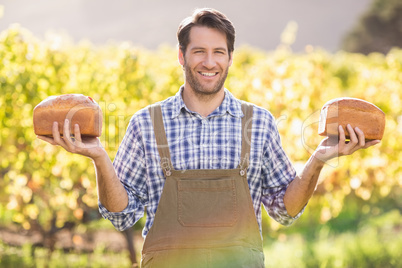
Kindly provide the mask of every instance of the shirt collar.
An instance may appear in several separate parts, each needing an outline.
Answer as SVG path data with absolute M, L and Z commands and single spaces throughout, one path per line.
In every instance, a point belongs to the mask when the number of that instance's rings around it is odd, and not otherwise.
M 227 113 L 235 117 L 242 118 L 243 114 L 241 107 L 241 103 L 225 88 L 225 96 L 223 101 L 219 107 L 207 117 L 217 116 L 221 116 Z M 172 114 L 172 119 L 179 116 L 183 108 L 187 112 L 192 114 L 196 113 L 187 108 L 184 102 L 182 96 L 182 92 L 185 86 L 181 86 L 179 91 L 176 94 L 174 98 L 174 102 Z

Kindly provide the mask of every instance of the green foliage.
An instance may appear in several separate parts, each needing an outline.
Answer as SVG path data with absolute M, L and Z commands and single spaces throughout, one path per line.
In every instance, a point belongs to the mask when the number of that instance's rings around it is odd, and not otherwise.
M 357 24 L 345 37 L 343 41 L 342 48 L 350 52 L 358 52 L 368 54 L 374 52 L 388 53 L 392 47 L 401 47 L 402 41 L 402 2 L 399 0 L 373 0 L 373 1 L 370 7 L 361 17 Z
M 129 120 L 133 113 L 149 104 L 175 94 L 183 81 L 182 69 L 177 62 L 175 48 L 161 47 L 155 51 L 140 49 L 125 43 L 98 47 L 85 43 L 75 45 L 67 44 L 58 39 L 43 41 L 37 39 L 24 29 L 17 27 L 12 27 L 0 34 L 0 198 L 0 225 L 15 224 L 27 230 L 38 228 L 46 231 L 64 227 L 70 222 L 83 226 L 93 219 L 98 218 L 95 173 L 91 160 L 71 154 L 36 139 L 32 126 L 32 112 L 35 105 L 48 96 L 70 93 L 80 93 L 90 96 L 98 102 L 103 110 L 104 122 L 103 134 L 100 139 L 112 160 L 123 137 Z M 381 144 L 350 157 L 341 158 L 331 163 L 324 169 L 320 178 L 321 182 L 304 215 L 286 234 L 300 231 L 318 236 L 314 229 L 322 224 L 339 233 L 361 230 L 355 224 L 395 209 L 401 210 L 402 169 L 399 161 L 402 157 L 402 91 L 402 50 L 394 49 L 386 55 L 373 53 L 367 56 L 359 54 L 340 52 L 333 54 L 312 48 L 303 54 L 294 54 L 285 47 L 272 52 L 257 51 L 247 46 L 236 50 L 226 86 L 235 96 L 266 108 L 275 116 L 285 150 L 299 171 L 322 138 L 317 133 L 319 111 L 323 104 L 333 98 L 346 96 L 360 98 L 374 103 L 386 113 L 386 130 Z M 285 229 L 269 219 L 264 213 L 264 236 L 267 243 L 280 238 Z M 375 236 L 369 234 L 376 244 L 381 242 Z M 316 247 L 308 246 L 310 252 L 314 252 Z
M 400 267 L 402 264 L 400 257 L 400 249 L 402 246 L 402 234 L 394 229 L 401 227 L 400 219 L 401 215 L 397 209 L 366 222 L 355 232 L 345 232 L 339 235 L 333 235 L 327 226 L 321 226 L 318 231 L 316 237 L 308 239 L 300 234 L 294 234 L 288 235 L 282 234 L 279 239 L 268 244 L 264 249 L 266 257 L 266 267 L 282 267 L 291 268 L 295 267 L 299 268 L 308 267 L 343 267 Z

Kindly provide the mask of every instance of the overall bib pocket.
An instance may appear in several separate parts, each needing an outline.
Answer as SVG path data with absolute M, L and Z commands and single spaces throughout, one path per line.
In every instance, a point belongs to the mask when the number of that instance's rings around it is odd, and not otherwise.
M 237 206 L 236 186 L 234 177 L 225 179 L 182 179 L 178 181 L 178 220 L 182 226 L 189 227 L 227 227 L 232 226 L 236 223 L 238 215 Z

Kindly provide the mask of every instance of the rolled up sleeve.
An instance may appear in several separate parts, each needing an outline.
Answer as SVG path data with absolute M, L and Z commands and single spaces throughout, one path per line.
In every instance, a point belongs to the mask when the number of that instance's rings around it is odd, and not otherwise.
M 272 126 L 271 138 L 268 140 L 270 141 L 264 153 L 264 158 L 262 170 L 263 175 L 262 196 L 262 202 L 269 215 L 275 220 L 281 224 L 287 226 L 291 224 L 303 214 L 304 208 L 294 217 L 290 216 L 287 212 L 284 202 L 284 196 L 288 186 L 296 176 L 296 172 L 292 164 L 283 149 L 281 145 L 279 134 L 275 126 Z
M 103 218 L 110 220 L 111 222 L 117 230 L 122 231 L 134 225 L 144 215 L 144 211 L 147 201 L 146 167 L 146 164 L 144 160 L 144 152 L 142 148 L 142 141 L 139 128 L 136 124 L 135 120 L 131 119 L 125 135 L 114 160 L 113 163 L 117 176 L 127 191 L 128 197 L 128 205 L 122 212 L 111 212 L 106 209 L 100 201 L 98 201 L 99 211 Z
M 278 222 L 283 225 L 288 226 L 290 225 L 302 215 L 304 211 L 304 207 L 296 216 L 293 217 L 288 214 L 283 201 L 284 197 L 287 187 L 285 187 L 271 194 L 267 193 L 267 191 L 263 194 L 262 201 L 264 207 L 270 216 L 271 217 Z M 274 189 L 270 189 L 270 193 Z

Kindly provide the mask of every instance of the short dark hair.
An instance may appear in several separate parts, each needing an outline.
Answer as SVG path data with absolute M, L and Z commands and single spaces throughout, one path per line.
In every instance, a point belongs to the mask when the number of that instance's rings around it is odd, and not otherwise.
M 231 21 L 222 13 L 214 9 L 210 8 L 204 8 L 200 9 L 196 9 L 191 16 L 184 19 L 179 26 L 177 33 L 178 43 L 179 41 L 179 47 L 184 55 L 188 45 L 190 41 L 190 31 L 193 26 L 207 26 L 205 27 L 216 29 L 226 35 L 227 45 L 229 53 L 234 52 L 235 33 L 235 29 Z

